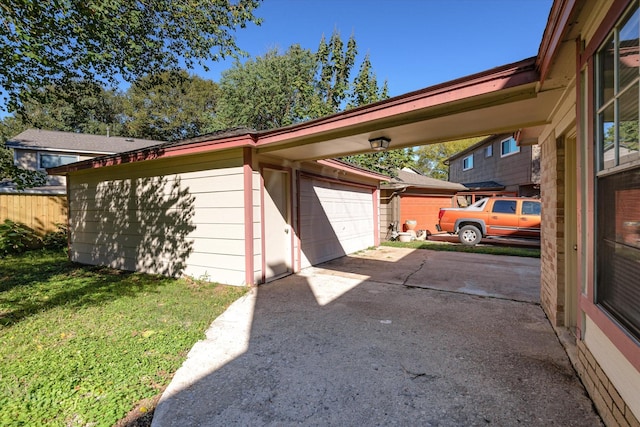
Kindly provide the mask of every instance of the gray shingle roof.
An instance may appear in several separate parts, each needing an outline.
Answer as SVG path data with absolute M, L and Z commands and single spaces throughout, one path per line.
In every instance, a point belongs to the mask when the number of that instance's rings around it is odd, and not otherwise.
M 10 148 L 64 150 L 102 154 L 110 154 L 145 148 L 164 143 L 163 141 L 149 140 L 133 138 L 99 135 L 54 131 L 35 129 L 29 129 L 6 141 L 6 145 Z
M 409 186 L 425 188 L 440 189 L 446 189 L 462 191 L 467 190 L 462 184 L 445 181 L 425 176 L 421 174 L 404 170 L 398 170 L 398 175 L 390 181 L 390 185 L 395 187 L 400 186 Z

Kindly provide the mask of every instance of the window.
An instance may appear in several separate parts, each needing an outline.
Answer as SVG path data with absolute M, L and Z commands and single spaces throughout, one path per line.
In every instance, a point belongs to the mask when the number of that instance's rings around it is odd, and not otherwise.
M 497 213 L 503 213 L 516 214 L 516 206 L 517 202 L 514 200 L 495 200 L 493 207 L 492 212 Z
M 78 156 L 72 155 L 45 154 L 41 153 L 40 152 L 39 157 L 39 168 L 42 169 L 60 166 L 75 162 L 79 160 Z
M 640 22 L 638 4 L 634 5 L 614 29 L 595 55 L 595 124 L 595 138 L 597 158 L 596 192 L 596 303 L 605 310 L 632 335 L 640 339 L 640 283 L 637 279 L 640 275 L 640 158 L 638 144 L 639 104 L 639 72 L 637 58 L 640 53 Z
M 472 155 L 465 157 L 463 160 L 463 171 L 465 171 L 473 168 L 473 155 Z
M 513 137 L 511 137 L 501 142 L 501 157 L 503 157 L 517 153 L 520 151 L 520 148 Z
M 485 157 L 492 157 L 493 153 L 493 145 L 490 145 L 485 148 Z
M 541 215 L 541 203 L 536 201 L 523 201 L 522 208 L 522 214 L 525 215 Z

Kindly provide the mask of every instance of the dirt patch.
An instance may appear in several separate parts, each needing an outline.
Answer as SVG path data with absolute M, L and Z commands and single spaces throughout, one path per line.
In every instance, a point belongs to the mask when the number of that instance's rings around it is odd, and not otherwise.
M 116 423 L 114 427 L 150 427 L 153 418 L 154 412 L 162 393 L 156 394 L 156 396 L 139 401 L 131 411 L 123 418 Z

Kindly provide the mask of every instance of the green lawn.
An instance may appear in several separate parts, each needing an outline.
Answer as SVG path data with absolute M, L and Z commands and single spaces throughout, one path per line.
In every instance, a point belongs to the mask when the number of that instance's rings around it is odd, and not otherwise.
M 540 258 L 540 248 L 534 248 L 501 246 L 481 245 L 471 247 L 455 243 L 450 243 L 423 241 L 402 242 L 394 241 L 381 242 L 381 246 L 401 247 L 405 248 L 424 249 L 443 251 L 449 251 L 473 253 L 481 253 L 486 254 L 531 257 Z
M 120 272 L 112 269 L 82 266 L 68 262 L 62 253 L 36 251 L 24 255 L 0 259 L 0 426 L 58 425 L 63 426 L 112 426 L 132 409 L 138 401 L 156 395 L 166 386 L 194 343 L 203 338 L 206 328 L 228 305 L 246 292 L 246 288 L 224 286 L 190 280 L 175 280 L 156 276 Z

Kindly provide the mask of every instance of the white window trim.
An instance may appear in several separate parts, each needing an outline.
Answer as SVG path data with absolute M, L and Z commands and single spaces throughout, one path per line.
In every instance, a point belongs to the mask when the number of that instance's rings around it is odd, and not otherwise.
M 520 152 L 520 146 L 516 144 L 516 149 L 515 151 L 511 151 L 508 153 L 504 154 L 503 151 L 503 143 L 512 139 L 511 137 L 509 138 L 507 138 L 501 141 L 500 146 L 500 148 L 501 158 L 510 156 L 516 154 Z
M 462 159 L 462 166 L 463 171 L 465 171 L 473 169 L 474 165 L 473 164 L 473 154 L 467 156 Z M 471 160 L 471 166 L 465 168 L 465 161 L 470 158 Z

